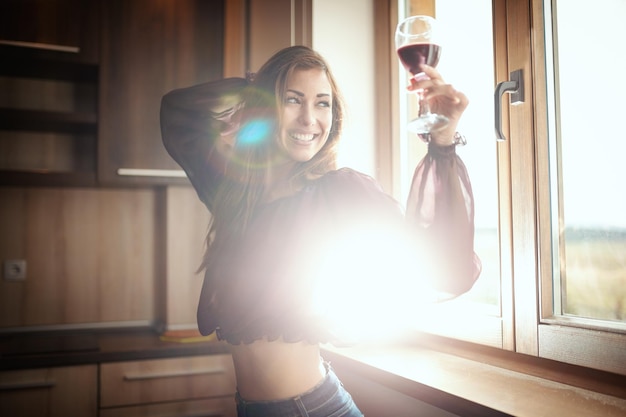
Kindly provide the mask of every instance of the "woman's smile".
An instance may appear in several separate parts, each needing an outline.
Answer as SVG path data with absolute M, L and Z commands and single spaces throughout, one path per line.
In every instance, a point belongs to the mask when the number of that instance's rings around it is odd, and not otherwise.
M 332 124 L 332 89 L 325 71 L 317 69 L 297 69 L 289 76 L 282 102 L 281 125 L 279 139 L 279 145 L 290 160 L 296 162 L 306 162 L 313 158 L 327 142 Z
M 307 143 L 308 142 L 312 142 L 313 140 L 319 136 L 319 134 L 311 133 L 294 132 L 290 132 L 289 137 L 296 141 L 301 142 Z

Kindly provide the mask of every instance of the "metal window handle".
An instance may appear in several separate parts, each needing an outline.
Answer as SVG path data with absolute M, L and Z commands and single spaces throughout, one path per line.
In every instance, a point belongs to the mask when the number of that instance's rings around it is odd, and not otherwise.
M 502 108 L 502 95 L 505 93 L 511 93 L 511 104 L 514 105 L 520 104 L 524 102 L 524 93 L 523 70 L 519 69 L 510 73 L 511 80 L 502 82 L 497 84 L 494 95 L 495 103 L 495 125 L 496 139 L 499 141 L 503 141 L 507 139 L 502 132 L 501 126 Z

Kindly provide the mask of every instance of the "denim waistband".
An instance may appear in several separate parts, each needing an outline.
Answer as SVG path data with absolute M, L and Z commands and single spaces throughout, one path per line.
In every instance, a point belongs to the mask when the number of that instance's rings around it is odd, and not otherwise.
M 326 403 L 341 389 L 342 385 L 340 381 L 332 369 L 329 363 L 323 362 L 327 371 L 326 376 L 313 388 L 297 396 L 288 399 L 257 401 L 249 401 L 242 398 L 237 391 L 236 396 L 236 401 L 239 408 L 245 410 L 245 417 L 259 417 L 271 415 L 298 415 L 297 413 L 303 410 L 299 407 L 303 406 L 307 410 L 313 410 L 317 409 Z

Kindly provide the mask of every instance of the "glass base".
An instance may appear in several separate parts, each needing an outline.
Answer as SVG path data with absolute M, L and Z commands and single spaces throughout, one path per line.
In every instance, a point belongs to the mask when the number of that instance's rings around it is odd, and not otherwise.
M 429 113 L 421 115 L 415 119 L 410 122 L 407 127 L 410 132 L 418 134 L 428 134 L 434 131 L 442 129 L 446 126 L 448 122 L 448 118 L 444 116 L 433 113 Z

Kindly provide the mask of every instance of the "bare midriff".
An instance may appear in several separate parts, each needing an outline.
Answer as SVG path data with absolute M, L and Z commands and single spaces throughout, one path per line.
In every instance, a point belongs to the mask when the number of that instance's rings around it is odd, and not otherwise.
M 315 387 L 324 377 L 326 372 L 320 357 L 319 345 L 301 342 L 293 343 L 287 343 L 279 339 L 275 341 L 259 340 L 249 344 L 231 345 L 236 375 L 238 392 L 243 399 L 251 401 L 278 400 L 294 397 Z

